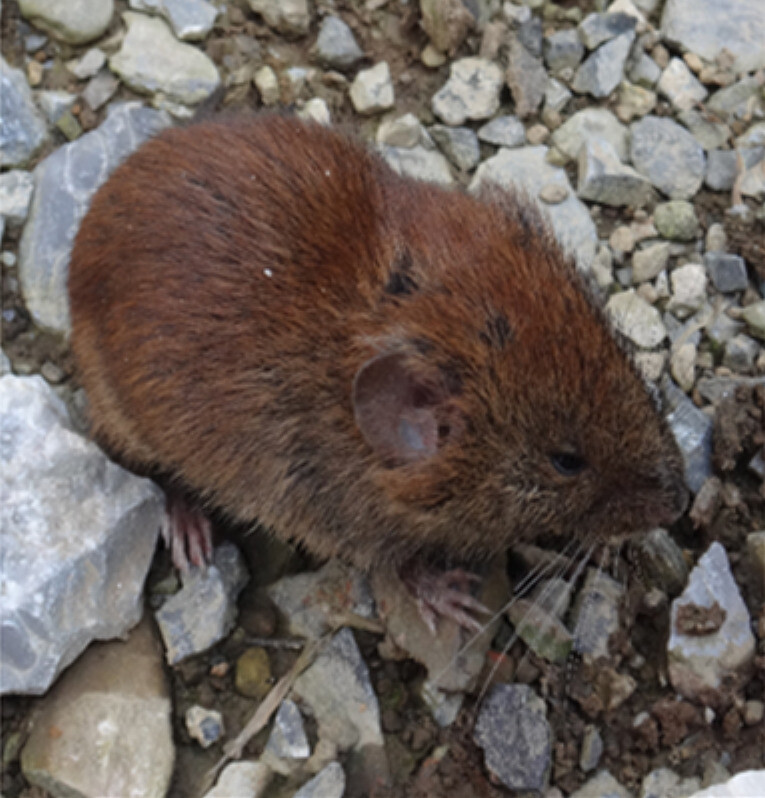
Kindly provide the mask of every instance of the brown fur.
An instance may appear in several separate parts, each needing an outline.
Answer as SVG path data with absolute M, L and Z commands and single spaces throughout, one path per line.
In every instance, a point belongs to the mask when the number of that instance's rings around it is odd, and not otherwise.
M 518 198 L 497 189 L 479 198 L 401 178 L 363 147 L 337 133 L 290 118 L 272 116 L 245 121 L 213 122 L 164 132 L 129 158 L 99 191 L 75 241 L 69 281 L 74 351 L 90 402 L 95 435 L 133 467 L 159 469 L 242 522 L 257 519 L 321 556 L 341 556 L 363 567 L 443 549 L 459 557 L 486 555 L 545 531 L 605 537 L 672 520 L 682 508 L 684 494 L 678 450 L 636 373 L 539 215 Z M 404 367 L 432 386 L 433 399 L 422 399 L 439 423 L 438 451 L 420 459 L 397 461 L 371 446 L 354 418 L 353 381 L 363 364 L 382 353 L 400 353 Z M 572 448 L 588 461 L 578 477 L 560 476 L 549 455 Z

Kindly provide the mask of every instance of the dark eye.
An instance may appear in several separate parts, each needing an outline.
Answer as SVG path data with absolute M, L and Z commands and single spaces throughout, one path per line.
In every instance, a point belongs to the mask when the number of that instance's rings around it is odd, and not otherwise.
M 550 456 L 551 462 L 558 473 L 566 477 L 572 477 L 577 475 L 585 468 L 586 464 L 585 460 L 577 454 L 566 452 L 558 452 Z

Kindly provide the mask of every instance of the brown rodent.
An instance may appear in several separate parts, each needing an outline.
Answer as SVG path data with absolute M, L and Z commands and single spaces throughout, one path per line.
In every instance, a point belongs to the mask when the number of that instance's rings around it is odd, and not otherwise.
M 596 539 L 672 522 L 687 500 L 678 448 L 641 380 L 542 218 L 522 197 L 496 189 L 476 197 L 403 178 L 359 144 L 337 131 L 275 115 L 238 121 L 216 121 L 165 131 L 133 154 L 97 192 L 75 242 L 69 276 L 73 346 L 97 438 L 137 469 L 160 471 L 206 504 L 246 523 L 256 519 L 321 556 L 339 556 L 364 568 L 440 551 L 464 559 L 486 556 L 548 531 Z

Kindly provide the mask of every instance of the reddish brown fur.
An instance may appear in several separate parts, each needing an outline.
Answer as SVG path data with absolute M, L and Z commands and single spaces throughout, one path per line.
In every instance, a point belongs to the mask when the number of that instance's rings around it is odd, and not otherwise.
M 155 467 L 241 521 L 260 521 L 323 556 L 340 555 L 365 568 L 383 560 L 399 562 L 421 551 L 445 549 L 458 556 L 486 555 L 545 530 L 605 537 L 673 519 L 681 508 L 683 493 L 679 453 L 639 379 L 539 216 L 514 196 L 496 190 L 480 199 L 402 178 L 362 147 L 333 131 L 275 115 L 248 121 L 213 123 L 166 131 L 129 158 L 98 193 L 75 241 L 69 282 L 73 328 L 72 345 L 91 404 L 94 433 L 135 467 Z M 454 422 L 435 456 L 411 463 L 387 463 L 371 449 L 355 423 L 350 389 L 361 365 L 380 352 L 403 352 L 412 370 L 437 376 L 451 397 L 441 411 Z M 578 477 L 563 477 L 551 466 L 550 454 L 574 447 L 589 464 Z

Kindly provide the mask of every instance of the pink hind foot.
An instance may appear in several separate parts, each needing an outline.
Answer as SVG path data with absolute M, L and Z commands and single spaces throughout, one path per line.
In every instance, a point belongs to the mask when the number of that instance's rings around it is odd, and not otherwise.
M 166 492 L 166 514 L 161 531 L 162 537 L 171 554 L 173 565 L 182 573 L 187 573 L 192 565 L 203 569 L 211 561 L 213 552 L 212 533 L 212 523 L 202 511 L 194 507 L 179 493 Z
M 436 634 L 438 617 L 444 617 L 473 632 L 481 632 L 486 627 L 474 615 L 474 613 L 491 615 L 491 611 L 471 594 L 470 585 L 480 580 L 479 576 L 461 569 L 442 571 L 431 569 L 420 562 L 410 562 L 401 569 L 400 577 L 416 601 L 420 615 L 432 633 Z

